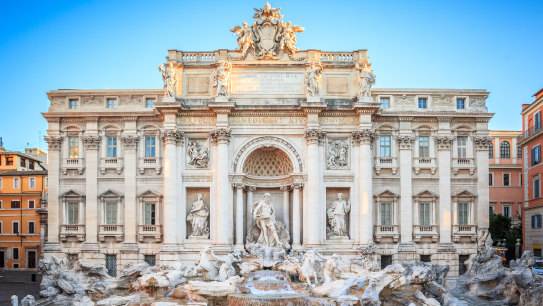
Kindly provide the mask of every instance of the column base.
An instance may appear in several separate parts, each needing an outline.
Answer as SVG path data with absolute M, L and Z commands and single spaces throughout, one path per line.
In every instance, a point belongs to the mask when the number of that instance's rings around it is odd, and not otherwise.
M 438 252 L 449 253 L 456 253 L 456 249 L 454 244 L 450 242 L 444 242 L 438 244 Z

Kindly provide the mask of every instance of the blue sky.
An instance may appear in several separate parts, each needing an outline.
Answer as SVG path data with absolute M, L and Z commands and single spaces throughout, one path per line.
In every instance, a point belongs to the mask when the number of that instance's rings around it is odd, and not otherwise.
M 164 61 L 168 49 L 199 51 L 236 48 L 236 43 L 229 30 L 244 21 L 252 21 L 253 7 L 261 8 L 266 1 L 136 1 L 4 1 L 0 2 L 0 90 L 1 94 L 0 133 L 8 150 L 23 150 L 26 146 L 47 148 L 42 138 L 48 126 L 41 115 L 48 108 L 47 91 L 64 88 L 89 89 L 118 88 L 161 88 L 161 76 L 156 67 Z M 521 130 L 520 104 L 532 102 L 534 93 L 543 87 L 543 25 L 538 14 L 543 11 L 543 1 L 299 1 L 270 1 L 273 7 L 281 7 L 284 19 L 306 28 L 305 32 L 297 35 L 299 49 L 319 49 L 327 51 L 349 51 L 367 48 L 377 78 L 376 87 L 411 88 L 463 88 L 486 89 L 492 93 L 487 101 L 490 111 L 496 113 L 490 124 L 490 129 Z

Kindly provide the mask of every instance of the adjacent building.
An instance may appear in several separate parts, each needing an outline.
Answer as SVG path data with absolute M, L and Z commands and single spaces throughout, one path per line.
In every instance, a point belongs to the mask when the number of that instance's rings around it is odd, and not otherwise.
M 375 242 L 383 265 L 420 260 L 450 265 L 449 279 L 454 279 L 462 270 L 464 261 L 477 250 L 477 229 L 489 227 L 489 121 L 492 116 L 484 105 L 489 92 L 478 89 L 417 89 L 371 88 L 375 78 L 365 49 L 345 53 L 295 49 L 294 29 L 267 6 L 256 12 L 254 25 L 232 29 L 239 35 L 239 49 L 196 52 L 170 50 L 163 71 L 164 89 L 104 90 L 55 90 L 48 92 L 50 106 L 44 116 L 48 122 L 49 168 L 49 227 L 45 255 L 78 257 L 105 263 L 112 275 L 121 264 L 142 261 L 165 263 L 178 260 L 196 260 L 199 252 L 209 244 L 220 255 L 236 247 L 243 248 L 254 221 L 252 215 L 253 203 L 269 193 L 276 217 L 288 232 L 292 249 L 314 248 L 325 254 L 337 253 L 347 257 L 357 255 L 357 248 Z M 254 33 L 260 34 L 261 40 L 253 41 Z
M 42 246 L 45 241 L 46 224 L 46 203 L 48 187 L 46 161 L 46 153 L 38 149 L 27 149 L 26 153 L 16 152 L 7 152 L 0 146 L 0 268 L 17 269 L 35 269 L 42 250 Z
M 497 214 L 502 214 L 511 218 L 513 225 L 520 224 L 522 218 L 522 214 L 521 210 L 523 198 L 523 181 L 522 168 L 523 160 L 522 147 L 517 144 L 517 137 L 522 133 L 519 131 L 490 131 L 490 135 L 492 139 L 491 149 L 489 151 L 489 164 L 490 212 Z
M 543 169 L 541 162 L 541 148 L 543 144 L 543 132 L 541 119 L 541 115 L 543 108 L 543 88 L 534 94 L 534 103 L 522 105 L 522 116 L 523 132 L 518 138 L 518 145 L 522 146 L 522 152 L 524 157 L 523 166 L 523 179 L 525 183 L 523 191 L 524 206 L 523 209 L 523 222 L 524 248 L 527 250 L 532 250 L 536 256 L 542 256 L 543 234 L 542 224 L 543 206 L 543 199 L 541 193 L 541 184 Z

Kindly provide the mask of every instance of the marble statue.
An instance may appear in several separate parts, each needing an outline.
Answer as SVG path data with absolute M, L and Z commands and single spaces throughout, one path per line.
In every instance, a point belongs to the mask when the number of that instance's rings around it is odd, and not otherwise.
M 366 63 L 361 66 L 357 63 L 356 68 L 359 72 L 360 81 L 359 85 L 358 98 L 359 102 L 363 98 L 371 98 L 371 87 L 375 82 L 375 76 L 370 68 L 371 64 Z
M 214 79 L 214 87 L 217 87 L 217 96 L 230 96 L 230 84 L 231 72 L 232 64 L 227 61 L 219 61 L 219 65 L 215 72 Z
M 350 211 L 350 203 L 343 199 L 343 194 L 338 192 L 337 198 L 328 208 L 327 212 L 328 220 L 328 228 L 329 226 L 328 235 L 330 237 L 343 237 L 347 236 L 347 229 L 346 227 L 348 214 Z
M 235 268 L 233 267 L 234 257 L 232 254 L 228 254 L 223 260 L 223 262 L 220 266 L 217 278 L 215 279 L 218 281 L 225 281 L 229 278 L 235 276 L 236 274 Z
M 238 46 L 238 50 L 240 50 L 242 54 L 241 57 L 244 58 L 249 50 L 254 49 L 254 43 L 252 29 L 248 27 L 248 23 L 244 22 L 243 21 L 242 26 L 243 27 L 237 26 L 230 30 L 230 31 L 234 33 L 233 35 L 239 35 L 237 39 Z
M 295 46 L 296 42 L 296 38 L 295 33 L 299 33 L 304 31 L 305 28 L 294 25 L 289 21 L 287 23 L 283 22 L 280 22 L 281 28 L 279 28 L 281 32 L 280 31 L 279 38 L 279 48 L 289 54 L 293 54 L 300 49 Z
M 344 168 L 348 166 L 348 154 L 349 146 L 346 141 L 336 140 L 329 141 L 328 154 L 327 165 L 329 169 L 339 169 Z
M 218 272 L 213 263 L 217 260 L 217 259 L 210 246 L 203 248 L 205 249 L 200 252 L 200 256 L 195 268 L 194 269 L 194 274 L 202 273 L 205 280 L 211 281 L 216 279 L 218 276 Z
M 325 266 L 323 271 L 324 283 L 329 283 L 333 281 L 337 280 L 336 274 L 339 273 L 343 272 L 341 268 L 341 263 L 339 255 L 335 254 L 333 254 L 333 255 L 327 258 Z
M 263 198 L 253 204 L 251 212 L 255 221 L 247 236 L 247 249 L 252 253 L 261 253 L 263 248 L 275 248 L 280 249 L 289 248 L 289 234 L 282 223 L 275 220 L 275 211 L 271 200 L 271 196 L 269 193 L 265 193 Z
M 320 261 L 326 261 L 316 250 L 310 249 L 303 256 L 302 261 L 301 268 L 299 272 L 299 276 L 300 280 L 310 286 L 312 285 L 311 279 L 313 276 L 314 284 L 319 284 L 318 275 L 318 271 L 320 271 Z
M 195 140 L 194 140 L 189 143 L 187 150 L 187 161 L 188 165 L 193 166 L 197 168 L 205 168 L 208 166 L 209 158 L 209 152 L 208 148 L 204 145 Z
M 201 193 L 197 193 L 197 200 L 193 202 L 192 207 L 187 217 L 187 221 L 191 223 L 192 227 L 192 231 L 189 238 L 202 238 L 206 239 L 209 238 L 209 228 L 208 223 L 209 211 L 204 201 L 203 202 L 204 195 Z
M 159 71 L 161 71 L 164 84 L 165 96 L 168 97 L 174 97 L 175 93 L 175 89 L 177 84 L 177 75 L 172 63 L 170 62 L 167 67 L 163 64 L 159 66 Z
M 321 76 L 322 72 L 322 66 L 319 64 L 311 63 L 310 67 L 307 68 L 305 76 L 305 83 L 306 89 L 310 97 L 311 96 L 318 96 L 319 94 L 319 80 Z

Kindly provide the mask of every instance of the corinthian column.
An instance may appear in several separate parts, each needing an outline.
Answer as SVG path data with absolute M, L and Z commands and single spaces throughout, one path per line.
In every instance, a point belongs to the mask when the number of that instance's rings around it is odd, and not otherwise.
M 62 138 L 57 136 L 48 136 L 44 138 L 48 145 L 48 180 L 49 184 L 48 191 L 48 201 L 47 205 L 48 209 L 48 227 L 47 234 L 48 240 L 44 247 L 44 252 L 49 253 L 60 252 L 59 235 L 60 223 L 60 215 L 59 190 L 60 160 L 60 149 L 62 141 Z
M 488 152 L 491 142 L 491 138 L 487 136 L 476 136 L 474 140 L 476 147 L 476 156 L 477 178 L 477 219 L 472 215 L 470 220 L 477 220 L 477 225 L 481 228 L 488 228 L 489 224 L 489 165 Z M 516 146 L 512 147 L 516 149 Z
M 229 246 L 232 242 L 232 235 L 233 229 L 230 227 L 233 225 L 232 218 L 232 202 L 230 196 L 230 190 L 228 172 L 228 163 L 229 159 L 228 152 L 228 147 L 231 134 L 229 128 L 219 128 L 209 132 L 212 138 L 212 139 L 217 145 L 217 150 L 216 159 L 217 163 L 216 168 L 216 196 L 213 207 L 214 207 L 215 229 L 216 230 L 214 240 L 216 245 Z
M 235 233 L 236 239 L 235 244 L 239 247 L 243 248 L 243 230 L 244 208 L 244 194 L 243 196 L 244 185 L 240 183 L 235 184 L 236 192 L 236 235 Z
M 177 215 L 177 195 L 176 190 L 178 186 L 177 181 L 177 158 L 176 153 L 177 151 L 176 144 L 181 139 L 183 134 L 173 129 L 163 130 L 162 137 L 162 142 L 164 146 L 164 199 L 164 208 L 163 212 L 164 220 L 164 245 L 161 249 L 161 251 L 175 251 L 177 242 L 177 228 L 178 224 Z
M 292 207 L 293 205 L 292 212 L 293 212 L 292 219 L 292 232 L 291 230 L 292 235 L 293 243 L 292 242 L 293 247 L 300 247 L 300 240 L 301 236 L 300 234 L 301 230 L 300 223 L 301 219 L 300 210 L 300 190 L 303 184 L 299 183 L 295 183 L 292 185 L 293 193 L 293 200 Z
M 307 166 L 307 183 L 306 187 L 307 191 L 307 201 L 305 198 L 303 211 L 304 219 L 304 231 L 303 229 L 304 243 L 307 246 L 322 244 L 323 240 L 320 234 L 322 230 L 319 226 L 321 223 L 319 218 L 324 218 L 325 212 L 323 209 L 320 199 L 320 192 L 319 150 L 319 138 L 323 137 L 324 133 L 318 129 L 307 129 L 305 135 L 307 142 L 308 159 Z
M 353 137 L 359 145 L 359 154 L 360 158 L 359 163 L 359 201 L 360 205 L 358 217 L 360 244 L 368 244 L 373 241 L 373 213 L 372 168 L 372 158 L 371 145 L 374 133 L 371 129 L 362 129 L 356 132 L 353 132 Z
M 441 244 L 450 244 L 452 236 L 452 220 L 453 211 L 451 205 L 451 150 L 453 138 L 448 136 L 436 136 L 436 141 L 438 152 L 438 159 L 439 163 L 438 167 L 439 171 L 439 211 L 440 220 L 438 220 L 440 234 L 439 236 Z
M 400 229 L 400 243 L 408 243 L 413 241 L 412 233 L 413 231 L 413 227 L 412 182 L 412 148 L 414 141 L 414 136 L 402 135 L 397 138 L 400 151 L 400 168 L 400 215 L 401 224 Z
M 280 188 L 282 192 L 283 190 L 283 198 L 282 209 L 283 221 L 287 230 L 289 230 L 289 203 L 290 192 L 289 194 L 290 187 L 288 186 L 283 186 Z
M 136 152 L 138 141 L 138 137 L 134 135 L 126 135 L 121 138 L 124 148 L 124 194 L 125 198 L 124 217 L 124 228 L 125 246 L 122 248 L 129 248 L 134 247 L 137 249 L 136 243 L 137 229 L 137 207 L 136 192 L 137 194 L 136 185 L 136 171 L 137 167 L 136 158 Z
M 98 252 L 99 249 L 97 243 L 98 225 L 100 222 L 98 214 L 98 193 L 97 186 L 98 164 L 98 149 L 100 141 L 100 137 L 97 135 L 86 135 L 82 137 L 85 150 L 86 191 L 85 220 L 85 243 L 83 247 L 83 252 Z

